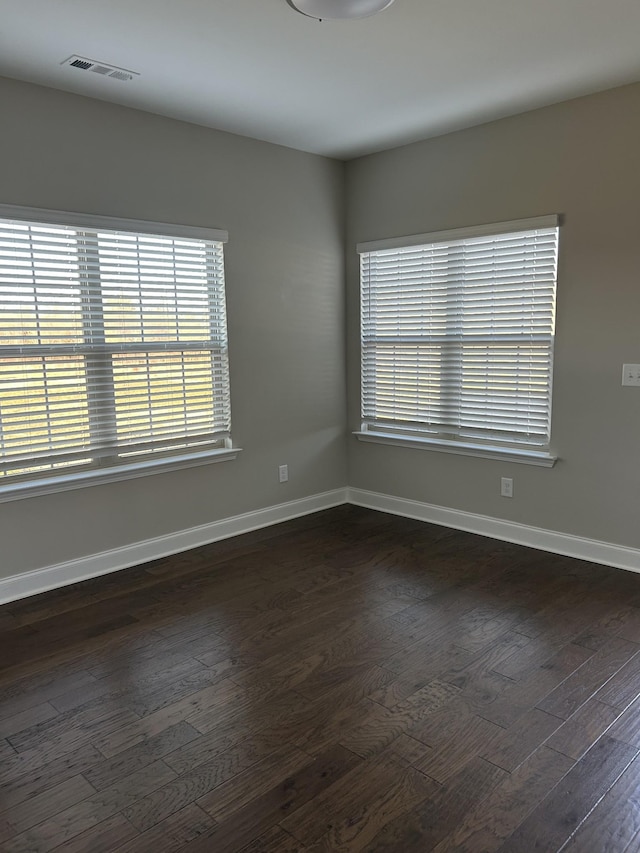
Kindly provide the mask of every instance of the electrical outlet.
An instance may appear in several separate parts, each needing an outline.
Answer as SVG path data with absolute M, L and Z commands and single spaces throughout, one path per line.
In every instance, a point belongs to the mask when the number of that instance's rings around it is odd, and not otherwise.
M 282 483 L 287 482 L 289 477 L 288 472 L 288 464 L 284 464 L 279 466 L 278 470 L 279 478 L 279 482 Z
M 501 496 L 509 498 L 513 498 L 513 479 L 511 478 L 501 477 Z
M 623 364 L 622 385 L 633 386 L 640 386 L 640 364 Z

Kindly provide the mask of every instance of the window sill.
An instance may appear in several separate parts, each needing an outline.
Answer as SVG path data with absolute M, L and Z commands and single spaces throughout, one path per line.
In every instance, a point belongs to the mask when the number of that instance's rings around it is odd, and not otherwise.
M 0 486 L 0 503 L 109 483 L 121 481 L 235 459 L 242 448 L 223 448 L 219 449 L 188 453 L 151 460 L 147 460 L 105 468 L 94 469 L 87 471 L 62 474 Z
M 558 458 L 547 452 L 503 446 L 488 446 L 466 442 L 448 441 L 443 439 L 421 438 L 414 436 L 400 436 L 396 434 L 368 431 L 357 431 L 353 433 L 360 441 L 461 455 L 505 461 L 550 468 L 554 466 Z

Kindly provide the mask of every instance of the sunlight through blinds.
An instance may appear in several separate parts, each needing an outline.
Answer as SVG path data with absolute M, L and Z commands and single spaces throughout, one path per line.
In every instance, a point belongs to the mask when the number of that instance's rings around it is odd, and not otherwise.
M 558 241 L 557 218 L 545 216 L 536 226 L 518 230 L 518 223 L 509 223 L 509 230 L 473 235 L 472 228 L 459 238 L 437 239 L 416 244 L 408 237 L 408 245 L 366 244 L 361 249 L 361 284 L 362 408 L 363 430 L 544 447 L 549 444 Z
M 230 434 L 230 401 L 222 240 L 97 228 L 13 219 L 0 219 L 0 476 L 43 474 L 62 467 L 115 465 L 147 454 L 169 453 L 195 446 L 224 446 Z

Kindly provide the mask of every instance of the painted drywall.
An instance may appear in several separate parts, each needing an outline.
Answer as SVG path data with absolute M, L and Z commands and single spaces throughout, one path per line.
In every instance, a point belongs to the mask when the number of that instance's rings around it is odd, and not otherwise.
M 636 548 L 640 546 L 640 467 L 638 451 L 640 432 L 640 388 L 621 387 L 621 364 L 640 362 L 640 85 L 632 85 L 352 161 L 347 166 L 347 243 L 349 428 L 354 431 L 359 425 L 358 273 L 355 246 L 357 242 L 555 213 L 562 214 L 553 395 L 552 447 L 561 460 L 550 469 L 417 450 L 361 443 L 350 437 L 348 485 Z M 500 476 L 514 478 L 514 499 L 500 498 Z
M 0 578 L 48 566 L 346 485 L 344 342 L 344 166 L 336 161 L 28 84 L 0 79 L 0 203 L 76 211 L 227 229 L 226 268 L 234 443 L 243 448 L 238 460 L 0 504 Z M 289 465 L 290 482 L 278 484 L 277 467 L 283 462 Z

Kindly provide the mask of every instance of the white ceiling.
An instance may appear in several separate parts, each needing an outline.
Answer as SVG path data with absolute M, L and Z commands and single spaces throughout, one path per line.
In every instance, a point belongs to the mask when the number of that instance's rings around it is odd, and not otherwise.
M 294 12 L 284 0 L 15 0 L 3 5 L 0 29 L 0 74 L 292 147 L 345 159 L 611 87 L 640 80 L 640 0 L 398 0 L 378 16 L 357 21 L 318 22 Z M 133 82 L 123 83 L 59 64 L 73 53 L 141 73 Z

